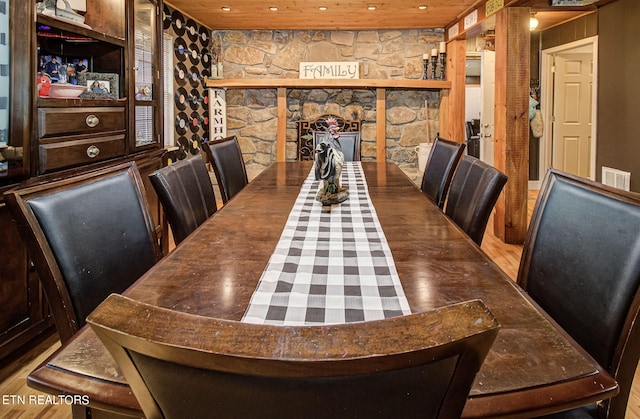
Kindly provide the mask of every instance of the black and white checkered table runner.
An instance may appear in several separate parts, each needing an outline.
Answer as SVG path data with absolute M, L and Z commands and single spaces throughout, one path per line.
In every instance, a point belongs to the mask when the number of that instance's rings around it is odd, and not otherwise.
M 303 184 L 280 239 L 252 297 L 242 321 L 252 323 L 290 325 L 343 323 L 379 319 L 410 314 L 410 308 L 402 288 L 389 247 L 370 199 L 361 164 L 357 162 L 346 162 L 342 172 L 342 185 L 349 189 L 349 198 L 343 203 L 324 208 L 315 198 L 321 182 L 316 181 L 313 170 Z

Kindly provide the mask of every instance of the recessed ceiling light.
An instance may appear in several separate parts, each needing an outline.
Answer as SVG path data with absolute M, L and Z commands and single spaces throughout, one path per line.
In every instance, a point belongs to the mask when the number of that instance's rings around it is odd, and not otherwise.
M 225 6 L 220 8 L 222 9 L 221 10 L 226 12 L 231 11 L 231 7 Z
M 269 7 L 269 11 L 270 10 L 273 12 L 277 12 L 278 10 L 278 8 L 274 6 L 270 6 L 272 7 Z
M 420 5 L 417 7 L 421 10 L 423 10 L 427 9 L 427 5 Z
M 325 6 L 321 6 L 317 8 L 321 11 L 326 11 L 327 9 L 327 7 Z
M 373 11 L 377 9 L 376 6 L 368 6 L 367 9 L 371 11 Z

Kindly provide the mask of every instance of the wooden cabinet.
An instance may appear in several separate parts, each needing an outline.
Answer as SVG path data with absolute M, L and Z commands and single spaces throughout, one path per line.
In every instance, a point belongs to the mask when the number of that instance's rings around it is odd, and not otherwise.
M 124 107 L 78 107 L 76 108 L 38 108 L 38 147 L 39 173 L 46 173 L 60 169 L 84 165 L 124 156 L 126 152 L 126 116 Z
M 32 124 L 31 110 L 35 76 L 31 68 L 31 43 L 32 29 L 29 24 L 33 6 L 30 1 L 12 0 L 4 0 L 4 6 L 0 12 L 0 36 L 2 40 L 0 44 L 0 192 L 3 184 L 10 183 L 28 177 L 30 173 L 29 149 Z
M 10 213 L 4 204 L 0 202 L 0 231 L 2 231 L 0 258 L 0 359 L 7 357 L 13 352 L 50 327 L 53 323 L 36 274 L 31 268 L 25 248 L 21 244 L 19 234 L 12 221 Z
M 85 107 L 78 107 L 76 108 L 38 108 L 38 124 L 39 130 L 38 135 L 40 139 L 45 139 L 48 137 L 63 137 L 69 135 L 87 134 L 94 137 L 103 133 L 116 132 L 125 134 L 126 124 L 125 108 L 115 108 Z
M 35 31 L 36 71 L 38 80 L 46 85 L 36 92 L 35 110 L 37 133 L 31 148 L 32 167 L 38 176 L 59 170 L 84 166 L 125 156 L 129 151 L 127 147 L 127 129 L 129 106 L 127 99 L 128 93 L 128 42 L 125 28 L 118 19 L 128 16 L 127 3 L 123 0 L 88 2 L 87 13 L 84 22 L 70 23 L 64 19 L 41 12 L 36 13 Z M 67 98 L 56 94 L 54 87 L 75 85 L 79 96 Z M 110 13 L 102 15 L 96 14 L 96 8 L 101 12 L 105 7 Z
M 5 191 L 18 187 L 23 183 L 39 183 L 130 160 L 135 160 L 144 179 L 162 165 L 162 89 L 160 60 L 162 0 L 87 0 L 83 23 L 71 22 L 52 13 L 42 13 L 45 4 L 38 0 L 1 0 L 0 5 L 0 112 L 0 361 L 21 345 L 37 336 L 52 325 L 45 298 L 2 196 Z M 47 83 L 60 85 L 64 82 L 86 88 L 78 97 L 62 97 L 46 91 Z M 150 185 L 146 185 L 151 209 L 159 234 L 163 236 L 160 205 Z M 41 78 L 46 72 L 49 82 Z
M 131 5 L 133 18 L 130 30 L 130 37 L 133 41 L 129 56 L 133 63 L 133 74 L 130 80 L 130 90 L 134 91 L 133 98 L 134 116 L 130 130 L 134 135 L 131 146 L 137 149 L 143 149 L 157 146 L 161 141 L 161 128 L 159 114 L 162 108 L 160 101 L 162 97 L 162 92 L 160 56 L 158 49 L 162 36 L 160 18 L 162 9 L 156 0 L 133 0 Z

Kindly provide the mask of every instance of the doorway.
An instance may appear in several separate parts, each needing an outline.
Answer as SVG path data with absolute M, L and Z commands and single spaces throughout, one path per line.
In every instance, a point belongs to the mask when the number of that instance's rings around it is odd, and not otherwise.
M 567 44 L 542 50 L 542 86 L 541 111 L 545 122 L 541 146 L 540 173 L 544 173 L 550 167 L 595 180 L 596 121 L 597 69 L 597 37 L 592 37 Z M 539 189 L 539 180 L 536 185 L 529 185 L 533 189 Z
M 483 50 L 481 56 L 481 65 L 482 69 L 481 80 L 481 101 L 480 124 L 480 159 L 484 162 L 493 166 L 494 162 L 494 129 L 495 91 L 495 51 Z
M 493 136 L 494 130 L 495 86 L 495 52 L 490 50 L 483 50 L 479 52 L 467 52 L 466 71 L 465 121 L 473 125 L 472 132 L 473 137 L 469 137 L 470 133 L 467 129 L 467 153 L 476 157 L 490 165 L 494 164 L 494 140 Z M 475 144 L 471 145 L 471 138 L 474 138 Z

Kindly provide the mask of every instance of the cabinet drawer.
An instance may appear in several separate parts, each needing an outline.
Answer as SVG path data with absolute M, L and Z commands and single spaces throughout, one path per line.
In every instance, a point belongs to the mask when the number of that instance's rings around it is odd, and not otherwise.
M 88 108 L 84 108 L 38 108 L 38 115 L 39 138 L 67 135 L 84 134 L 113 131 L 125 131 L 125 107 L 98 107 Z
M 92 163 L 125 155 L 125 134 L 114 135 L 92 138 L 87 138 L 70 141 L 43 143 L 39 144 L 39 169 L 40 173 L 44 173 L 60 169 Z

